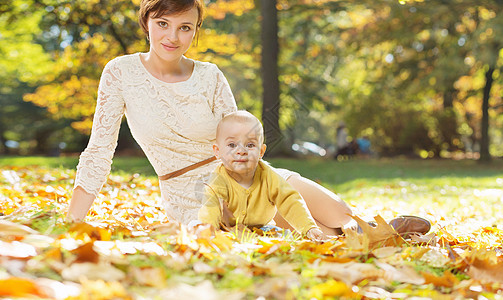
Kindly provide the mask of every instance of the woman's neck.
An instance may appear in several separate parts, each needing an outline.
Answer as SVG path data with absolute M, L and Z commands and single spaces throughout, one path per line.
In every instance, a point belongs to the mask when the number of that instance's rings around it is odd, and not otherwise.
M 170 83 L 183 81 L 187 80 L 191 76 L 193 69 L 193 62 L 183 56 L 176 60 L 170 61 L 164 60 L 155 54 L 151 51 L 140 55 L 142 61 L 147 70 L 155 77 L 163 81 Z

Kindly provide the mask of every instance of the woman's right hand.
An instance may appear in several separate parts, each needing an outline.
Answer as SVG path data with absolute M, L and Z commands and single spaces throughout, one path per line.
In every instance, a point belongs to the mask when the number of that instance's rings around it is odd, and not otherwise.
M 70 204 L 67 214 L 67 222 L 79 222 L 83 221 L 89 210 L 95 198 L 94 194 L 87 193 L 84 189 L 80 187 L 76 187 L 73 192 L 72 198 Z
M 315 242 L 324 242 L 328 240 L 328 237 L 318 228 L 314 227 L 314 228 L 309 229 L 306 234 L 307 237 L 311 240 Z

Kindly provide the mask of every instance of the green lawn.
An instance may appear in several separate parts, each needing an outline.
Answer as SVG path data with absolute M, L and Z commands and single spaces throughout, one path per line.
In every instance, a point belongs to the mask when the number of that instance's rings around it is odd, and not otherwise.
M 341 161 L 314 159 L 305 160 L 299 159 L 269 159 L 270 163 L 276 167 L 288 168 L 320 183 L 336 193 L 352 207 L 353 211 L 357 214 L 369 217 L 379 214 L 388 219 L 401 214 L 414 214 L 421 215 L 442 223 L 444 219 L 451 220 L 455 218 L 457 223 L 469 224 L 472 220 L 484 226 L 499 225 L 499 218 L 503 213 L 500 205 L 503 200 L 503 160 L 496 160 L 489 164 L 483 164 L 470 160 L 457 161 L 453 160 L 415 160 L 398 158 L 373 160 L 357 159 Z M 0 157 L 0 167 L 10 165 L 24 166 L 35 165 L 73 170 L 79 159 L 74 157 Z M 138 173 L 147 177 L 155 177 L 155 173 L 145 158 L 131 157 L 115 157 L 112 167 L 114 173 Z

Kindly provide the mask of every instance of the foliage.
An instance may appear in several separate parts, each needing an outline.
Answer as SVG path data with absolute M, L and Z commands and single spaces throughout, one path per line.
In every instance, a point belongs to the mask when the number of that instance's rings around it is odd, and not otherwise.
M 345 42 L 356 46 L 354 53 L 357 59 L 364 59 L 367 77 L 364 81 L 372 91 L 357 95 L 362 101 L 351 106 L 346 116 L 355 135 L 366 130 L 374 133 L 374 140 L 380 147 L 399 149 L 404 137 L 407 145 L 416 150 L 422 149 L 430 151 L 432 155 L 439 155 L 442 150 L 473 148 L 473 143 L 482 143 L 481 138 L 484 134 L 481 124 L 482 102 L 482 88 L 490 84 L 482 79 L 489 66 L 502 65 L 499 58 L 503 43 L 501 36 L 495 35 L 495 31 L 501 30 L 500 20 L 496 16 L 503 8 L 498 1 L 488 1 L 481 3 L 477 1 L 450 1 L 433 4 L 425 2 L 391 3 L 375 2 L 365 3 L 362 13 L 368 16 L 363 22 L 355 22 L 342 32 L 341 36 Z M 462 78 L 474 81 L 482 76 L 481 86 L 471 90 L 471 101 L 475 101 L 474 106 L 466 106 L 467 97 L 458 81 Z M 423 132 L 419 138 L 416 134 L 408 134 L 404 126 L 387 127 L 388 120 L 404 119 L 413 116 L 407 120 L 416 128 L 422 128 Z M 471 127 L 472 134 L 461 139 L 458 122 Z M 498 107 L 502 99 L 497 93 L 491 93 L 492 105 Z M 499 91 L 501 84 L 498 75 L 495 79 L 495 88 Z M 497 113 L 491 111 L 493 127 Z
M 352 136 L 370 135 L 376 150 L 389 153 L 414 152 L 436 157 L 447 150 L 478 151 L 482 134 L 482 93 L 488 68 L 495 68 L 489 101 L 488 118 L 491 154 L 498 157 L 503 152 L 501 126 L 502 122 L 501 73 L 502 38 L 501 3 L 495 0 L 481 1 L 400 1 L 280 0 L 278 4 L 280 54 L 279 58 L 280 102 L 280 127 L 287 142 L 312 141 L 324 145 L 333 144 L 337 123 L 345 120 Z M 45 139 L 54 144 L 64 136 L 69 143 L 85 145 L 81 134 L 89 134 L 100 73 L 106 62 L 118 55 L 148 50 L 148 44 L 137 23 L 136 13 L 139 1 L 111 0 L 96 1 L 16 0 L 1 4 L 0 29 L 2 33 L 0 40 L 0 77 L 2 81 L 2 118 L 1 122 L 2 144 L 8 139 L 23 142 L 26 149 L 33 149 Z M 260 40 L 259 0 L 215 0 L 208 2 L 205 20 L 197 42 L 187 53 L 188 57 L 216 63 L 228 78 L 240 108 L 261 115 Z M 38 134 L 29 131 L 31 119 L 38 119 L 44 129 Z M 15 120 L 24 111 L 30 112 L 28 118 Z M 20 123 L 14 131 L 9 124 Z M 60 130 L 70 124 L 73 129 Z
M 9 6 L 12 11 L 0 14 L 0 83 L 0 103 L 0 151 L 5 154 L 11 150 L 6 147 L 6 141 L 11 140 L 21 142 L 20 149 L 30 148 L 27 142 L 31 139 L 42 140 L 47 138 L 47 132 L 61 128 L 61 124 L 51 124 L 45 111 L 31 104 L 20 101 L 22 95 L 33 91 L 35 85 L 40 82 L 39 78 L 51 71 L 52 65 L 49 54 L 45 52 L 42 46 L 31 41 L 42 32 L 38 26 L 39 22 L 44 14 L 40 12 L 27 13 L 23 12 L 27 5 L 21 1 L 12 1 Z M 45 150 L 42 144 L 35 149 L 41 152 Z M 18 16 L 12 19 L 14 15 Z
M 426 184 L 419 178 L 397 176 L 396 180 L 366 181 L 355 181 L 355 186 L 345 191 L 346 200 L 357 203 L 367 216 L 375 212 L 383 212 L 384 202 L 374 200 L 389 197 L 391 214 L 399 213 L 405 200 L 414 195 L 423 195 L 422 201 L 410 204 L 408 212 L 425 216 L 433 221 L 434 228 L 431 234 L 404 241 L 395 236 L 396 244 L 386 246 L 372 238 L 386 233 L 387 224 L 377 217 L 379 227 L 366 229 L 365 233 L 358 235 L 350 231 L 344 236 L 319 244 L 287 235 L 262 235 L 258 232 L 244 237 L 236 233 L 212 232 L 203 225 L 193 229 L 167 222 L 160 203 L 157 181 L 140 176 L 112 174 L 91 210 L 86 223 L 73 224 L 65 222 L 64 217 L 71 191 L 74 170 L 3 166 L 0 180 L 2 217 L 0 221 L 0 255 L 1 263 L 0 296 L 12 298 L 39 297 L 53 299 L 162 299 L 175 298 L 236 299 L 276 298 L 313 299 L 340 298 L 344 299 L 420 297 L 450 299 L 486 297 L 498 299 L 503 288 L 502 263 L 496 253 L 501 250 L 501 229 L 491 224 L 501 213 L 498 205 L 484 205 L 480 203 L 496 203 L 503 194 L 493 186 L 503 183 L 502 174 L 488 172 L 486 176 L 461 181 L 454 175 L 439 174 L 443 179 L 430 178 L 430 183 Z M 447 162 L 454 171 L 470 172 L 471 164 Z M 396 161 L 413 175 L 415 162 Z M 443 168 L 424 168 L 433 174 Z M 474 173 L 484 176 L 484 168 Z M 389 163 L 366 161 L 384 166 Z M 369 201 L 361 202 L 362 192 Z

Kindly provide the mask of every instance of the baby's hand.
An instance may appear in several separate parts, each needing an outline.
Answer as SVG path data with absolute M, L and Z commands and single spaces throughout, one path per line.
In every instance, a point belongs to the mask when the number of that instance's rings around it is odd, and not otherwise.
M 306 236 L 311 240 L 317 242 L 323 242 L 328 240 L 328 237 L 318 228 L 312 228 L 307 231 Z

